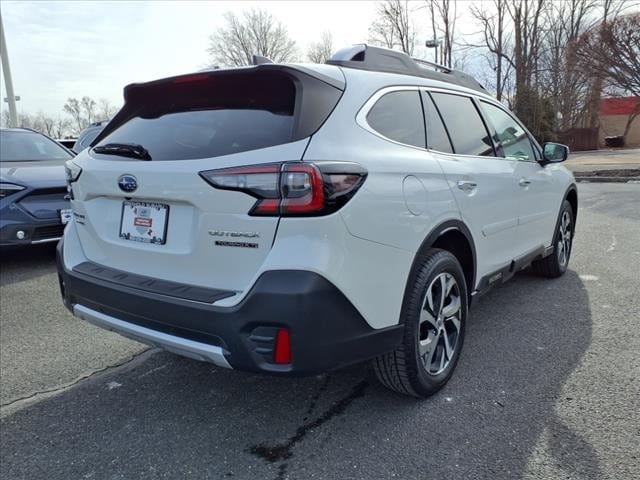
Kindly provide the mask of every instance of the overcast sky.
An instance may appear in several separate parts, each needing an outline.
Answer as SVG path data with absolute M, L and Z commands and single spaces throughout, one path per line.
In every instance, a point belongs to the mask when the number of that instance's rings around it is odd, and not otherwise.
M 29 113 L 43 112 L 54 115 L 60 114 L 67 98 L 89 96 L 97 100 L 105 98 L 120 107 L 122 101 L 122 90 L 125 85 L 198 70 L 210 64 L 207 52 L 210 33 L 224 24 L 223 13 L 230 10 L 240 15 L 243 10 L 258 7 L 269 11 L 286 26 L 290 35 L 297 43 L 302 59 L 310 42 L 317 41 L 325 30 L 332 32 L 335 49 L 368 40 L 368 26 L 376 18 L 376 2 L 368 1 L 159 1 L 103 1 L 47 1 L 1 0 L 0 5 L 11 65 L 15 94 L 21 96 L 17 110 Z M 456 40 L 472 41 L 472 35 L 478 28 L 470 14 L 470 6 L 479 0 L 459 0 L 454 4 L 457 8 Z M 430 24 L 425 1 L 412 1 L 412 18 L 419 32 L 417 44 L 423 45 L 430 33 Z M 484 65 L 476 51 L 468 51 L 465 68 L 472 73 Z M 414 53 L 417 57 L 431 58 L 432 52 L 420 47 Z M 7 96 L 2 78 L 1 97 Z
M 359 1 L 237 2 L 137 1 L 18 1 L 2 0 L 1 9 L 10 60 L 15 93 L 21 96 L 18 106 L 19 111 L 34 113 L 40 111 L 57 116 L 68 97 L 92 96 L 96 99 L 105 98 L 118 105 L 122 104 L 122 88 L 129 83 L 149 80 L 196 70 L 208 65 L 207 47 L 211 33 L 223 23 L 222 13 L 229 10 L 239 13 L 244 9 L 258 6 L 267 10 L 283 22 L 303 55 L 309 43 L 318 39 L 325 29 L 333 34 L 335 48 L 366 41 L 370 24 L 375 17 L 375 2 Z M 414 15 L 418 22 L 428 23 L 424 2 L 415 2 L 415 8 L 421 8 Z M 460 25 L 468 28 L 468 2 L 460 2 Z M 2 77 L 2 98 L 7 95 Z

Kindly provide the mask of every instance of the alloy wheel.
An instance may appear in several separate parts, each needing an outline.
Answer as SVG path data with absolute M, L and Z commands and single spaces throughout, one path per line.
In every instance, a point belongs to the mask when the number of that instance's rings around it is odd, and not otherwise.
M 571 239 L 572 235 L 571 226 L 571 216 L 568 211 L 564 211 L 562 215 L 559 227 L 559 234 L 556 248 L 558 260 L 563 269 L 567 265 L 569 258 L 571 246 Z
M 419 354 L 424 368 L 429 375 L 438 375 L 445 370 L 454 357 L 460 335 L 462 307 L 460 289 L 456 280 L 450 273 L 443 272 L 436 276 L 427 289 L 420 313 L 419 332 Z

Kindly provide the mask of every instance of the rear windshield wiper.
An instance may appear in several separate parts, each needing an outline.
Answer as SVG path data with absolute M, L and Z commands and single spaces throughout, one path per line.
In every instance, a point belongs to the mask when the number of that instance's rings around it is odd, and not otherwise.
M 96 146 L 92 149 L 96 153 L 108 155 L 116 155 L 144 160 L 152 160 L 152 159 L 149 153 L 142 145 L 125 143 L 108 143 L 108 144 Z

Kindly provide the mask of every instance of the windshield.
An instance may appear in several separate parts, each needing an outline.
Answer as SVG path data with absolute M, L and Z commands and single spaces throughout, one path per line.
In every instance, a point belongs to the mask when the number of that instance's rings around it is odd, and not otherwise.
M 0 131 L 0 161 L 5 162 L 30 161 L 61 160 L 67 160 L 73 157 L 69 152 L 52 140 L 43 135 L 34 132 L 24 131 Z

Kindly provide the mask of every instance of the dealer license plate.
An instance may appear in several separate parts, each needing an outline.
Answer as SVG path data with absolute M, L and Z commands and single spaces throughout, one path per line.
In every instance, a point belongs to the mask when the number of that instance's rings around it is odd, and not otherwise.
M 123 202 L 120 232 L 120 237 L 126 240 L 156 244 L 165 244 L 168 219 L 169 205 L 158 203 L 125 201 Z
M 60 216 L 61 222 L 64 226 L 65 225 L 71 220 L 72 216 L 72 210 L 70 209 L 61 209 L 60 212 Z

